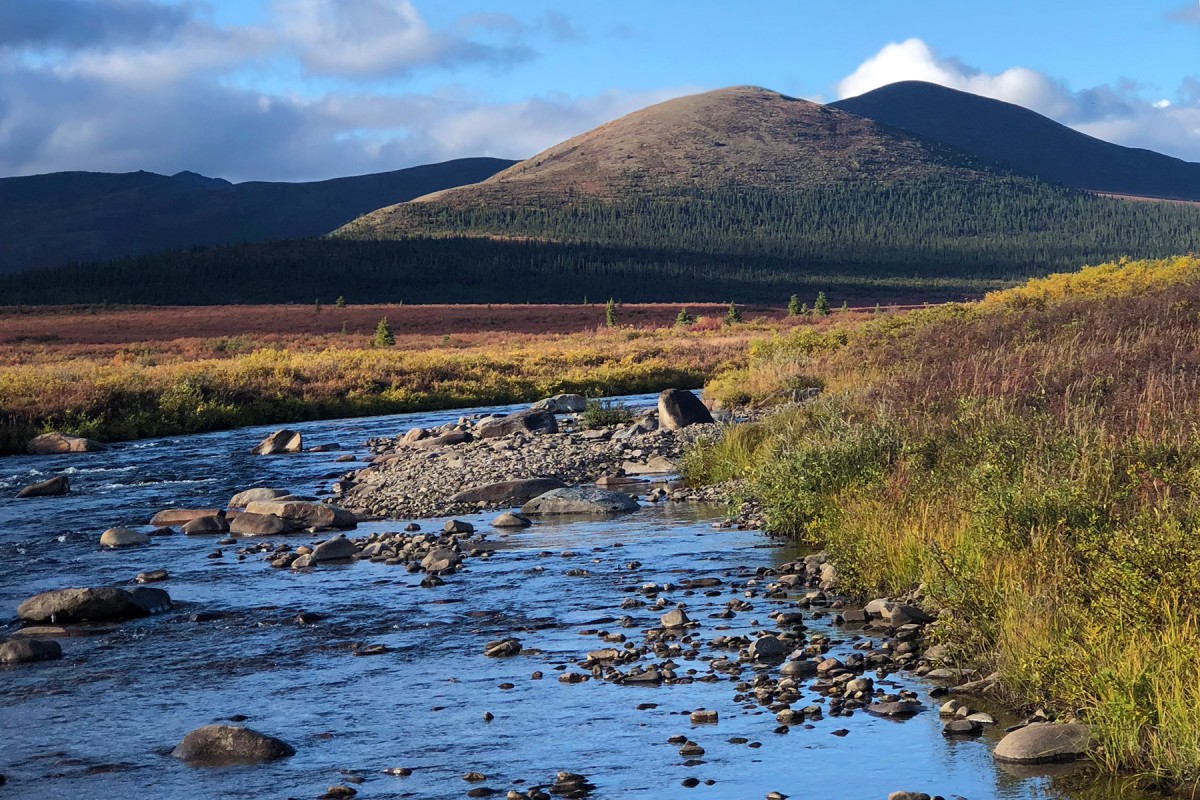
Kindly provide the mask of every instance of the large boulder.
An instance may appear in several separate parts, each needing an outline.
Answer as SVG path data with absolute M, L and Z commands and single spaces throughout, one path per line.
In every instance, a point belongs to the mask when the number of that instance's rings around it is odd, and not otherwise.
M 353 558 L 358 552 L 358 547 L 343 535 L 338 536 L 320 543 L 313 548 L 312 559 L 316 563 L 347 560 Z
M 659 426 L 667 430 L 677 430 L 693 424 L 710 423 L 715 422 L 710 412 L 693 392 L 682 389 L 669 389 L 659 394 L 658 411 Z
M 475 434 L 480 440 L 507 436 L 517 433 L 539 434 L 559 432 L 555 415 L 548 411 L 532 409 L 482 421 L 475 427 Z
M 289 532 L 293 529 L 293 524 L 278 516 L 258 513 L 243 512 L 229 519 L 229 533 L 245 536 L 267 536 L 278 535 Z
M 24 663 L 62 658 L 61 646 L 53 639 L 17 638 L 0 642 L 0 664 L 7 664 Z
M 624 494 L 594 487 L 570 487 L 550 491 L 528 502 L 522 507 L 521 512 L 526 515 L 606 515 L 638 510 L 640 506 L 635 500 Z
M 246 508 L 246 512 L 253 514 L 273 515 L 282 518 L 297 527 L 323 529 L 350 529 L 357 526 L 357 518 L 352 512 L 334 505 L 316 502 L 275 500 L 251 502 Z
M 60 496 L 68 494 L 70 490 L 70 483 L 68 477 L 64 475 L 59 475 L 46 480 L 31 484 L 24 487 L 15 496 L 20 499 L 38 497 Z
M 586 409 L 587 401 L 584 396 L 577 394 L 560 394 L 536 402 L 531 406 L 531 410 L 538 411 L 547 411 L 554 414 L 579 413 Z
M 287 429 L 281 429 L 270 434 L 250 452 L 255 455 L 266 455 L 301 452 L 303 448 L 302 435 L 298 432 Z
M 129 528 L 118 527 L 105 530 L 100 537 L 100 546 L 108 548 L 119 548 L 144 545 L 150 543 L 150 537 L 146 534 Z
M 27 453 L 34 455 L 52 455 L 72 453 L 94 452 L 107 450 L 108 446 L 100 442 L 82 437 L 71 436 L 55 432 L 38 435 L 27 444 Z
M 1090 731 L 1087 725 L 1079 723 L 1062 724 L 1052 723 L 1032 723 L 1009 733 L 997 745 L 993 754 L 997 761 L 1022 764 L 1042 764 L 1076 760 L 1086 755 L 1090 744 Z
M 183 532 L 188 535 L 222 534 L 229 531 L 229 523 L 224 511 L 217 511 L 216 513 L 197 517 L 185 523 L 182 527 Z
M 178 525 L 184 525 L 196 519 L 209 516 L 216 515 L 221 509 L 210 508 L 208 509 L 164 509 L 155 514 L 151 519 L 149 524 L 156 527 L 166 527 Z
M 259 501 L 268 501 L 287 496 L 291 493 L 284 490 L 263 487 L 259 487 L 242 491 L 234 495 L 230 500 L 228 504 L 230 508 L 245 508 L 249 503 Z
M 172 606 L 168 593 L 160 589 L 142 587 L 128 590 L 116 588 L 71 588 L 44 592 L 26 599 L 17 607 L 17 615 L 25 621 L 62 623 L 86 620 L 125 619 L 140 617 L 166 610 Z
M 447 433 L 418 440 L 415 440 L 409 443 L 413 448 L 430 450 L 472 442 L 475 438 L 470 432 L 464 431 L 452 431 Z
M 233 764 L 250 764 L 266 762 L 292 756 L 295 752 L 294 748 L 277 738 L 243 727 L 223 725 L 207 725 L 189 732 L 172 752 L 172 756 L 197 766 L 219 766 Z
M 533 478 L 499 482 L 473 488 L 457 493 L 450 498 L 451 504 L 468 504 L 485 503 L 491 506 L 517 506 L 554 489 L 564 488 L 568 485 L 556 478 Z

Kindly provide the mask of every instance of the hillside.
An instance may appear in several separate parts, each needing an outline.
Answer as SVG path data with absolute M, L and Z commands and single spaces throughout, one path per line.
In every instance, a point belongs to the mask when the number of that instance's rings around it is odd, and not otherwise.
M 121 174 L 73 172 L 0 179 L 0 208 L 0 272 L 125 256 L 197 246 L 319 236 L 372 209 L 448 187 L 480 181 L 513 162 L 498 159 L 480 158 L 459 160 L 383 173 L 304 183 L 250 182 L 235 184 L 185 171 L 170 177 L 147 172 Z
M 924 82 L 908 81 L 894 83 L 859 96 L 829 104 L 836 108 L 898 128 L 1050 182 L 1087 190 L 1158 198 L 1200 200 L 1200 165 L 1147 150 L 1120 146 L 1083 134 L 1023 107 Z
M 953 148 L 835 109 L 748 86 L 667 101 L 607 123 L 481 181 L 382 208 L 341 227 L 329 238 L 186 250 L 69 267 L 0 280 L 0 291 L 9 303 L 92 302 L 200 304 L 327 301 L 342 294 L 359 302 L 575 302 L 612 296 L 629 302 L 722 301 L 781 303 L 792 293 L 813 296 L 823 290 L 837 303 L 909 302 L 978 296 L 1004 282 L 1124 256 L 1157 257 L 1200 249 L 1200 207 L 1171 203 L 1133 203 L 1054 185 L 995 167 Z

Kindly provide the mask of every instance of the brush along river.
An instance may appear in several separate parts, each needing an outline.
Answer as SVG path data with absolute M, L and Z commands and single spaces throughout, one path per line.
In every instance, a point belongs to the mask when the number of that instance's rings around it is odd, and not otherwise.
M 883 693 L 914 692 L 924 709 L 902 722 L 854 710 L 849 716 L 828 714 L 832 700 L 813 690 L 814 677 L 798 678 L 794 710 L 815 704 L 825 712 L 786 725 L 754 696 L 755 679 L 778 686 L 780 659 L 739 663 L 736 639 L 777 631 L 803 635 L 805 645 L 829 637 L 829 655 L 846 663 L 883 645 L 879 632 L 834 625 L 835 609 L 798 607 L 806 588 L 767 598 L 775 572 L 804 554 L 755 532 L 713 528 L 721 509 L 678 503 L 644 504 L 640 511 L 605 520 L 542 521 L 514 534 L 489 527 L 495 512 L 464 517 L 477 531 L 464 545 L 464 567 L 433 588 L 400 566 L 361 560 L 299 572 L 269 567 L 261 553 L 237 554 L 262 543 L 311 544 L 330 535 L 291 534 L 218 545 L 216 536 L 155 536 L 147 546 L 101 552 L 98 534 L 113 525 L 143 526 L 153 513 L 165 507 L 223 507 L 234 492 L 259 484 L 320 496 L 347 466 L 334 460 L 345 453 L 366 455 L 363 441 L 496 408 L 298 424 L 308 443 L 341 442 L 346 450 L 265 458 L 247 453 L 270 429 L 251 429 L 128 443 L 98 454 L 0 458 L 0 635 L 15 633 L 17 603 L 38 592 L 74 586 L 128 586 L 140 571 L 166 569 L 173 610 L 125 623 L 66 626 L 84 634 L 60 638 L 63 658 L 0 669 L 0 771 L 12 796 L 47 798 L 315 798 L 340 785 L 365 798 L 461 798 L 550 786 L 560 770 L 586 775 L 595 798 L 762 798 L 772 791 L 795 797 L 880 798 L 898 789 L 969 798 L 1099 798 L 1131 795 L 1089 780 L 1084 769 L 1012 769 L 995 764 L 989 752 L 1010 720 L 992 708 L 1000 722 L 975 739 L 945 739 L 932 684 L 907 672 L 864 672 Z M 188 731 L 230 719 L 293 745 L 295 756 L 266 764 L 205 768 L 189 767 L 168 754 Z M 73 491 L 66 497 L 15 500 L 19 486 L 65 471 Z M 651 642 L 663 614 L 682 603 L 694 625 Z M 510 637 L 519 638 L 523 651 L 503 659 L 484 656 L 485 644 Z M 402 530 L 408 519 L 363 523 L 350 537 Z M 620 657 L 592 674 L 587 653 L 612 648 Z M 654 666 L 668 681 L 619 680 Z M 717 711 L 716 723 L 692 723 L 697 708 Z M 423 531 L 440 532 L 442 520 L 420 520 Z

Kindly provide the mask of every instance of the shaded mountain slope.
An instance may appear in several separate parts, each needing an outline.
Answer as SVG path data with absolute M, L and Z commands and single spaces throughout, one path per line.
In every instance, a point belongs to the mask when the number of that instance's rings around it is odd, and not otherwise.
M 372 209 L 449 187 L 482 180 L 513 162 L 499 159 L 482 158 L 458 160 L 389 172 L 306 183 L 251 182 L 236 184 L 187 172 L 166 176 L 145 172 L 119 174 L 73 172 L 0 179 L 0 271 L 104 259 L 193 246 L 319 236 Z
M 859 96 L 832 103 L 833 107 L 898 128 L 1048 181 L 1086 190 L 1171 199 L 1200 200 L 1200 165 L 1151 151 L 1117 145 L 1083 134 L 1024 107 L 924 82 L 909 81 L 891 84 Z

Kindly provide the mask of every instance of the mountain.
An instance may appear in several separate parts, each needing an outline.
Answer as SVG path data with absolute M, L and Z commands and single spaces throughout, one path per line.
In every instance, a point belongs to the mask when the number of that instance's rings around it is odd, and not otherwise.
M 924 82 L 908 81 L 891 84 L 864 94 L 830 104 L 836 108 L 906 131 L 1046 181 L 1092 191 L 1167 199 L 1200 200 L 1200 165 L 1147 150 L 1120 146 L 1083 134 L 1023 107 Z
M 642 109 L 560 143 L 477 184 L 429 194 L 412 203 L 383 208 L 343 228 L 340 235 L 369 237 L 386 236 L 423 228 L 424 206 L 460 209 L 487 207 L 547 208 L 596 202 L 619 202 L 629 198 L 681 191 L 744 189 L 784 191 L 866 181 L 892 182 L 922 178 L 970 180 L 980 177 L 987 169 L 963 154 L 842 111 L 757 87 L 741 86 L 674 99 Z
M 1052 184 L 927 138 L 841 110 L 752 87 L 736 87 L 668 101 L 614 120 L 475 183 L 436 191 L 373 211 L 338 229 L 332 237 L 184 250 L 18 275 L 0 282 L 0 294 L 9 304 L 59 302 L 180 303 L 305 302 L 342 295 L 354 302 L 578 302 L 582 300 L 784 302 L 792 292 L 810 299 L 823 290 L 834 304 L 949 299 L 980 294 L 1010 280 L 1128 256 L 1153 257 L 1200 250 L 1200 207 L 1176 203 L 1134 203 Z
M 475 157 L 383 173 L 304 183 L 250 182 L 236 184 L 186 171 L 169 176 L 146 172 L 120 174 L 72 172 L 0 179 L 0 273 L 80 261 L 89 261 L 196 246 L 320 236 L 370 210 L 452 186 L 479 181 L 514 163 L 506 160 Z

